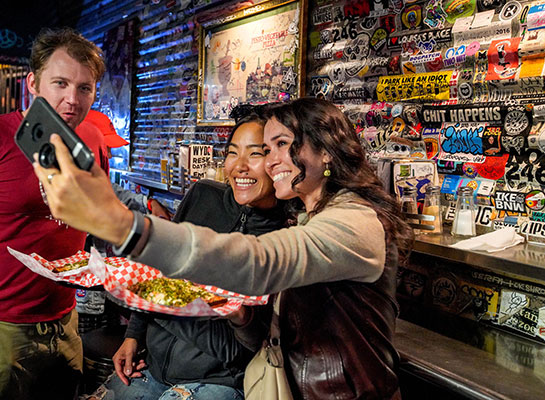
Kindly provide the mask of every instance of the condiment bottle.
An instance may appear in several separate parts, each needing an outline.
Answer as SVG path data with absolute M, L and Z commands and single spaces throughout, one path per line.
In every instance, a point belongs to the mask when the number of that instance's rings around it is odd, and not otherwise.
M 402 212 L 406 214 L 418 214 L 417 192 L 415 187 L 403 187 L 402 190 L 401 202 Z M 409 218 L 408 216 L 407 223 L 418 224 L 418 220 Z
M 216 166 L 216 171 L 215 180 L 221 182 L 225 183 L 224 170 L 224 166 L 223 161 L 218 161 L 217 165 Z
M 428 186 L 426 189 L 422 214 L 432 216 L 435 218 L 433 221 L 423 221 L 424 224 L 429 225 L 433 225 L 434 229 L 432 230 L 422 230 L 422 233 L 434 234 L 438 234 L 442 233 L 442 219 L 440 203 L 440 186 Z
M 475 228 L 475 208 L 473 194 L 473 188 L 467 186 L 458 188 L 457 193 L 457 200 L 454 219 L 451 234 L 457 236 L 468 237 L 475 236 L 476 233 Z

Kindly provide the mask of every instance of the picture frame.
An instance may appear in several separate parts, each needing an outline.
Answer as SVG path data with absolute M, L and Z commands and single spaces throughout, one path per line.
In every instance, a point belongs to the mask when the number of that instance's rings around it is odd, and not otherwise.
M 305 21 L 306 0 L 270 0 L 254 6 L 243 9 L 202 26 L 198 34 L 200 42 L 197 111 L 197 125 L 214 126 L 234 126 L 234 120 L 228 118 L 233 107 L 240 103 L 263 104 L 291 99 L 300 97 L 304 89 Z

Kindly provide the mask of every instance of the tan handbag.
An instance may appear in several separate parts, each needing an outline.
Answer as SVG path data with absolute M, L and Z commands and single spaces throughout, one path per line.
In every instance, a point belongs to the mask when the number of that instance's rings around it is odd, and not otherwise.
M 284 368 L 283 357 L 281 350 L 280 343 L 279 313 L 281 292 L 279 293 L 275 300 L 270 332 L 270 337 L 246 367 L 244 381 L 244 394 L 246 400 L 294 400 L 291 392 Z

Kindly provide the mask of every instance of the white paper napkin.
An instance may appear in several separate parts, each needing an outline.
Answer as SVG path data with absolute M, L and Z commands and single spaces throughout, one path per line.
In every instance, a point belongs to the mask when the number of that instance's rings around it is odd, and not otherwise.
M 524 241 L 524 237 L 516 233 L 515 228 L 513 227 L 506 227 L 499 230 L 461 241 L 449 246 L 452 247 L 465 250 L 481 250 L 489 252 L 497 252 L 516 245 Z

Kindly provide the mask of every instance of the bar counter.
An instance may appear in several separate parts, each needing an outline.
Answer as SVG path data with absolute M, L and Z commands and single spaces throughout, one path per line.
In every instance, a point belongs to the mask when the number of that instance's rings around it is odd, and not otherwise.
M 413 251 L 419 253 L 440 257 L 449 260 L 463 263 L 485 269 L 518 279 L 522 279 L 541 284 L 545 284 L 545 246 L 523 243 L 501 251 L 491 253 L 484 251 L 461 250 L 449 246 L 461 240 L 447 233 L 441 235 L 417 235 L 414 246 Z
M 477 399 L 481 400 L 502 399 L 531 400 L 545 397 L 545 342 L 537 337 L 532 337 L 474 316 L 469 318 L 451 304 L 451 308 L 436 306 L 440 303 L 433 301 L 433 281 L 445 271 L 450 274 L 453 282 L 469 282 L 474 278 L 476 287 L 488 286 L 501 293 L 502 289 L 523 290 L 543 298 L 545 291 L 545 246 L 523 243 L 498 252 L 462 250 L 449 247 L 460 240 L 447 233 L 440 235 L 417 235 L 409 268 L 411 274 L 420 273 L 425 286 L 413 292 L 408 292 L 401 287 L 398 297 L 401 307 L 401 313 L 396 332 L 396 344 L 402 360 L 401 371 L 402 382 L 405 386 L 403 394 L 410 398 Z M 437 391 L 428 396 L 421 397 L 423 388 Z

